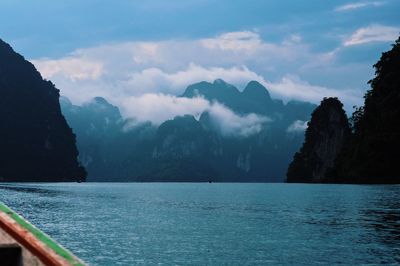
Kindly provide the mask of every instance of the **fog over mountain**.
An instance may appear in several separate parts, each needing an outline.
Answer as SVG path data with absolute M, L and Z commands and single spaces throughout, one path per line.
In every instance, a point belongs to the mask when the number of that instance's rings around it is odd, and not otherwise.
M 68 122 L 77 136 L 77 140 L 80 153 L 79 159 L 89 172 L 88 181 L 237 181 L 242 182 L 283 181 L 286 169 L 295 152 L 303 142 L 305 125 L 315 105 L 306 102 L 292 101 L 285 104 L 282 100 L 272 99 L 266 87 L 255 81 L 250 81 L 242 91 L 220 79 L 213 82 L 201 82 L 188 86 L 182 96 L 176 96 L 161 94 L 144 95 L 131 102 L 129 110 L 122 113 L 117 106 L 112 105 L 105 98 L 97 97 L 79 106 L 73 104 L 66 98 L 61 99 L 62 110 Z

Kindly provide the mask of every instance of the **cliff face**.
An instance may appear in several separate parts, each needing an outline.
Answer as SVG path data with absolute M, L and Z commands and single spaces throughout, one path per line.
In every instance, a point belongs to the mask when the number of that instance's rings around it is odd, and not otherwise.
M 295 154 L 293 162 L 289 166 L 287 174 L 287 182 L 330 182 L 326 178 L 326 174 L 329 169 L 333 167 L 334 162 L 344 143 L 347 139 L 350 133 L 349 123 L 341 102 L 336 98 L 325 98 L 312 114 L 311 120 L 308 125 L 305 136 L 305 141 L 299 152 Z
M 59 102 L 59 92 L 50 81 L 43 80 L 40 74 L 31 63 L 18 54 L 6 43 L 0 40 L 0 148 L 0 181 L 69 181 L 84 180 L 86 176 L 85 169 L 79 166 L 77 159 L 78 153 L 75 143 L 75 136 L 61 113 Z
M 399 166 L 400 160 L 400 37 L 395 43 L 390 51 L 383 53 L 381 58 L 374 66 L 376 70 L 376 76 L 370 82 L 372 89 L 366 93 L 364 106 L 360 108 L 353 114 L 354 132 L 348 143 L 338 157 L 336 164 L 332 173 L 332 178 L 337 182 L 360 183 L 400 183 L 400 170 Z

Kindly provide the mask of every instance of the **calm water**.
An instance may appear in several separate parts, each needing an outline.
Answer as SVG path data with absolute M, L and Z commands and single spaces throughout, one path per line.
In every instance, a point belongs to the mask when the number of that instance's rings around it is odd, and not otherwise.
M 0 199 L 91 265 L 153 265 L 157 264 L 174 265 L 270 265 L 361 264 L 400 264 L 400 186 L 307 185 L 283 184 L 206 184 L 115 183 L 106 184 L 87 183 L 83 184 L 0 184 Z

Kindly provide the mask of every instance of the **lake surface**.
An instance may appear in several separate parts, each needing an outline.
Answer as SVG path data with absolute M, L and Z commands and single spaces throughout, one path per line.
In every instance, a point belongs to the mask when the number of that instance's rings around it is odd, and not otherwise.
M 291 184 L 147 183 L 85 183 L 81 184 L 0 184 L 0 199 L 85 261 L 91 265 L 267 265 L 366 264 L 400 264 L 400 186 L 309 185 Z

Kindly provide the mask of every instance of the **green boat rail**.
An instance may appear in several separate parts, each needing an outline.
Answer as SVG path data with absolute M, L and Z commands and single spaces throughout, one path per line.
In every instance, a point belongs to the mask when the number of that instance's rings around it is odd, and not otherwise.
M 5 238 L 15 240 L 15 245 L 26 251 L 22 254 L 30 253 L 39 260 L 42 264 L 51 266 L 55 265 L 60 266 L 84 266 L 86 264 L 75 256 L 69 251 L 43 232 L 8 207 L 4 204 L 0 202 L 0 228 L 3 234 L 6 234 Z M 0 249 L 2 244 L 0 240 Z M 30 265 L 25 263 L 22 265 Z M 4 245 L 7 247 L 10 245 Z

